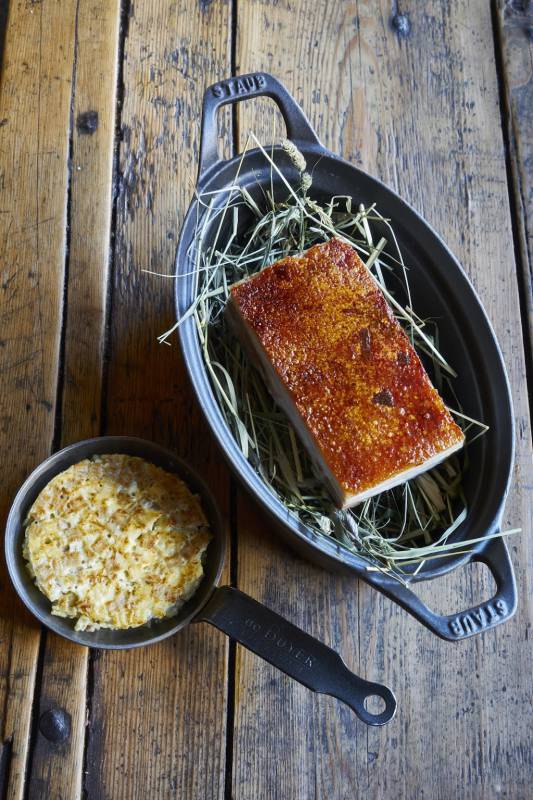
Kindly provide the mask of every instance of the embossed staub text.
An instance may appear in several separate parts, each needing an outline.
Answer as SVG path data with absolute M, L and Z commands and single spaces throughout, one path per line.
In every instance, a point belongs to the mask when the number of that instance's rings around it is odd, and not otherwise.
M 213 85 L 212 90 L 213 95 L 218 98 L 229 97 L 235 97 L 249 94 L 260 90 L 266 86 L 266 78 L 261 74 L 253 74 L 234 79 L 226 80 Z
M 274 625 L 269 626 L 265 628 L 258 622 L 251 617 L 245 619 L 245 626 L 261 637 L 271 642 L 273 646 L 283 651 L 297 661 L 298 661 L 309 669 L 313 667 L 313 658 L 303 649 L 297 646 L 281 633 L 278 627 Z
M 449 627 L 454 636 L 460 637 L 469 635 L 490 626 L 498 620 L 508 614 L 508 608 L 506 602 L 502 599 L 498 599 L 497 601 L 480 606 L 476 609 L 464 614 L 461 614 L 449 620 Z

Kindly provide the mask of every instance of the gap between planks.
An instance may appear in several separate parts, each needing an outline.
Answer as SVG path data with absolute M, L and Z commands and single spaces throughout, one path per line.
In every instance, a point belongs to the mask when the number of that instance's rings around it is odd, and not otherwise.
M 507 4 L 502 4 L 501 0 L 491 0 L 493 34 L 496 70 L 498 81 L 500 114 L 505 152 L 505 158 L 515 260 L 517 271 L 517 281 L 520 303 L 519 307 L 525 356 L 525 369 L 528 388 L 530 419 L 533 419 L 533 303 L 530 267 L 527 246 L 527 210 L 524 189 L 521 185 L 519 160 L 520 156 L 515 127 L 520 121 L 513 118 L 509 77 L 505 64 L 505 39 L 504 16 Z M 527 33 L 524 29 L 524 41 Z

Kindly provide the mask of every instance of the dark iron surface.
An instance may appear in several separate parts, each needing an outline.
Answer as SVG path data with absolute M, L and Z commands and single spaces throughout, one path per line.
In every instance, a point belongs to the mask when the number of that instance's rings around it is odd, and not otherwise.
M 216 505 L 207 486 L 186 463 L 164 448 L 151 442 L 128 436 L 104 436 L 74 444 L 58 452 L 44 462 L 30 475 L 17 494 L 8 517 L 5 540 L 6 558 L 11 579 L 24 604 L 42 623 L 57 633 L 78 644 L 102 649 L 127 649 L 155 643 L 179 631 L 191 622 L 208 621 L 288 675 L 314 691 L 330 694 L 347 703 L 365 724 L 378 726 L 390 721 L 395 714 L 396 702 L 393 694 L 387 687 L 363 680 L 350 671 L 337 653 L 266 607 L 239 591 L 230 587 L 216 588 L 222 569 L 227 543 L 225 529 Z M 143 458 L 182 478 L 199 497 L 213 536 L 207 551 L 204 577 L 197 591 L 176 616 L 127 630 L 75 631 L 74 621 L 52 615 L 50 602 L 38 589 L 30 575 L 22 554 L 24 524 L 28 511 L 40 492 L 55 475 L 85 458 L 104 453 L 123 453 Z M 42 715 L 39 725 L 42 733 L 53 742 L 69 737 L 70 721 L 61 710 L 51 710 Z M 365 699 L 376 696 L 384 700 L 384 709 L 374 714 L 365 707 Z
M 470 467 L 463 484 L 468 502 L 468 517 L 455 533 L 454 540 L 466 542 L 499 531 L 514 460 L 514 421 L 510 390 L 502 356 L 491 325 L 478 298 L 463 269 L 437 233 L 410 206 L 384 184 L 331 153 L 319 141 L 300 107 L 277 79 L 267 73 L 254 73 L 214 84 L 205 91 L 197 193 L 226 188 L 237 180 L 261 203 L 262 190 L 270 187 L 270 168 L 258 148 L 227 161 L 220 160 L 217 150 L 216 112 L 222 105 L 264 95 L 276 100 L 285 121 L 288 134 L 306 158 L 308 171 L 313 175 L 313 190 L 318 200 L 343 193 L 368 206 L 375 203 L 384 216 L 392 219 L 396 236 L 409 267 L 413 305 L 422 317 L 439 318 L 440 347 L 460 374 L 455 386 L 465 413 L 488 424 L 489 431 L 469 448 Z M 193 319 L 188 317 L 179 328 L 181 347 L 197 399 L 217 440 L 234 471 L 272 519 L 275 529 L 297 552 L 326 568 L 351 572 L 392 598 L 440 637 L 455 641 L 490 628 L 510 618 L 516 609 L 516 589 L 512 565 L 504 541 L 494 540 L 470 545 L 470 553 L 429 560 L 411 582 L 431 579 L 476 559 L 490 567 L 497 584 L 496 594 L 490 601 L 455 615 L 436 615 L 419 600 L 414 592 L 383 573 L 368 571 L 366 561 L 327 538 L 318 535 L 296 519 L 270 491 L 240 451 L 219 410 L 210 385 Z M 182 316 L 194 299 L 194 280 L 191 271 L 190 246 L 193 241 L 197 219 L 203 213 L 194 198 L 184 223 L 176 257 L 176 305 L 178 316 Z M 298 176 L 281 148 L 274 147 L 275 159 L 289 183 Z M 274 193 L 287 193 L 280 181 L 274 181 Z

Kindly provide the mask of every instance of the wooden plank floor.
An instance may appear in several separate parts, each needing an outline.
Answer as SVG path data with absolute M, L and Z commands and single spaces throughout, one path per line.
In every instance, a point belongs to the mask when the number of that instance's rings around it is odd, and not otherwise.
M 68 443 L 101 433 L 130 433 L 163 442 L 185 456 L 211 483 L 232 538 L 224 577 L 338 649 L 355 672 L 390 685 L 398 695 L 398 717 L 383 729 L 368 729 L 334 699 L 313 695 L 206 625 L 194 626 L 161 644 L 135 652 L 88 652 L 39 629 L 14 595 L 2 561 L 0 577 L 0 798 L 166 799 L 303 800 L 500 798 L 523 800 L 533 797 L 532 548 L 533 473 L 531 464 L 533 197 L 533 11 L 530 3 L 499 0 L 392 2 L 364 0 L 190 0 L 135 3 L 130 0 L 10 0 L 7 12 L 0 12 L 2 65 L 0 89 L 0 409 L 0 525 L 19 483 L 48 453 Z M 172 282 L 146 275 L 143 269 L 172 274 L 176 242 L 195 179 L 203 88 L 220 78 L 261 68 L 280 77 L 302 105 L 325 145 L 388 183 L 415 206 L 443 236 L 469 273 L 494 324 L 511 379 L 517 426 L 517 460 L 504 524 L 525 529 L 510 547 L 519 587 L 519 611 L 512 621 L 488 634 L 453 645 L 437 639 L 397 607 L 355 579 L 333 575 L 295 557 L 277 540 L 258 509 L 232 479 L 196 407 L 177 346 L 162 348 L 156 338 L 173 320 Z M 490 596 L 491 586 L 485 570 L 471 567 L 420 588 L 421 597 L 439 611 L 450 612 Z M 219 134 L 224 154 L 232 154 L 251 127 L 266 143 L 282 126 L 271 101 L 252 101 L 220 115 Z M 43 736 L 41 719 L 53 709 L 70 721 L 70 735 L 59 744 Z

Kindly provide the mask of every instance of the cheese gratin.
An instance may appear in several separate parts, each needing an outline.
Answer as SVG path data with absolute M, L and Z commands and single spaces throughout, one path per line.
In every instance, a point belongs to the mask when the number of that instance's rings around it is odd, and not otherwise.
M 75 630 L 125 629 L 176 614 L 185 601 L 195 592 L 203 575 L 203 557 L 211 537 L 207 521 L 197 498 L 178 477 L 140 458 L 119 454 L 108 454 L 83 460 L 56 476 L 42 491 L 29 511 L 25 529 L 24 556 L 38 587 L 52 603 L 52 614 L 76 619 Z

